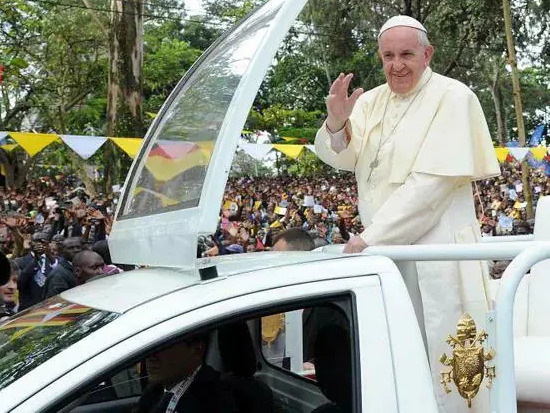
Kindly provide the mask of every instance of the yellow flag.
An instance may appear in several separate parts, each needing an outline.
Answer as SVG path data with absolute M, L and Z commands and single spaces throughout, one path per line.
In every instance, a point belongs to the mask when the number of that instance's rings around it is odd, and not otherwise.
M 536 159 L 540 161 L 541 160 L 545 157 L 548 151 L 548 148 L 544 147 L 537 147 L 535 148 L 530 148 L 530 150 L 532 154 Z
M 0 148 L 8 152 L 10 152 L 15 149 L 15 148 L 19 146 L 18 144 L 6 144 L 1 146 L 0 147 Z
M 505 162 L 507 158 L 509 152 L 508 148 L 495 148 L 497 159 L 501 162 Z
M 274 149 L 275 149 L 283 153 L 288 157 L 295 159 L 299 156 L 302 151 L 304 147 L 304 145 L 300 145 L 280 144 L 275 144 L 274 146 L 273 144 Z
M 112 141 L 133 159 L 138 153 L 144 140 L 140 138 L 121 138 L 109 137 Z
M 41 151 L 46 147 L 52 143 L 60 140 L 57 134 L 52 134 L 31 133 L 23 132 L 10 132 L 9 135 L 11 137 L 32 157 Z

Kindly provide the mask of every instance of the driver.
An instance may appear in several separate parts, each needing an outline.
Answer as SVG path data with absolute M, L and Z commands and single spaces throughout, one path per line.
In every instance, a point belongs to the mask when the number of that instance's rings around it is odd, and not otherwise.
M 219 373 L 205 363 L 205 356 L 210 335 L 206 333 L 192 336 L 152 355 L 146 359 L 146 366 L 150 385 L 144 392 L 139 401 L 138 413 L 152 412 L 219 413 L 232 412 L 234 404 L 230 393 L 222 384 Z

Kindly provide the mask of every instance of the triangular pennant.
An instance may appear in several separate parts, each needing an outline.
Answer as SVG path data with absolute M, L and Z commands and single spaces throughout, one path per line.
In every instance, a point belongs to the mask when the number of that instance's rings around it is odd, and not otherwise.
M 306 145 L 306 148 L 312 152 L 316 154 L 315 145 Z
M 529 151 L 529 148 L 512 147 L 508 149 L 510 153 L 518 162 L 522 162 Z
M 46 147 L 52 143 L 59 140 L 58 135 L 54 134 L 28 133 L 24 132 L 10 132 L 9 135 L 32 157 L 41 151 Z
M 243 143 L 239 145 L 242 150 L 253 158 L 257 160 L 261 160 L 273 149 L 273 145 L 269 144 L 259 144 Z
M 530 150 L 536 160 L 540 161 L 545 157 L 548 152 L 548 148 L 546 147 L 537 147 L 535 148 L 530 148 Z
M 273 147 L 283 153 L 288 157 L 294 159 L 295 159 L 299 156 L 303 149 L 304 145 L 292 145 L 278 144 L 274 144 Z
M 106 137 L 91 136 L 73 135 L 60 135 L 63 141 L 75 152 L 82 158 L 86 160 L 96 153 L 99 148 L 104 144 L 107 139 Z
M 501 162 L 505 162 L 507 158 L 509 152 L 509 148 L 495 148 L 496 155 L 498 160 Z
M 15 149 L 15 148 L 19 146 L 18 144 L 3 144 L 5 145 L 1 145 L 0 148 L 6 151 L 6 152 L 10 152 Z
M 111 140 L 126 153 L 133 159 L 138 153 L 144 140 L 140 138 L 121 138 L 109 137 L 110 141 Z
M 8 133 L 6 132 L 0 131 L 0 145 L 4 143 L 5 139 L 8 135 Z

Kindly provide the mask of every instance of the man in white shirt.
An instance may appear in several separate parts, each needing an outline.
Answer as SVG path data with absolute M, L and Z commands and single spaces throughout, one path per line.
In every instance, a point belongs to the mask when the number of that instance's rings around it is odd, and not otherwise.
M 345 252 L 359 252 L 370 245 L 454 243 L 475 242 L 481 235 L 476 217 L 470 181 L 497 176 L 500 172 L 484 115 L 477 97 L 462 83 L 435 73 L 428 67 L 435 48 L 429 44 L 426 30 L 421 23 L 407 16 L 395 16 L 386 23 L 379 32 L 379 51 L 387 83 L 365 93 L 360 88 L 348 96 L 348 89 L 353 75 L 340 75 L 332 85 L 326 101 L 328 116 L 325 123 L 318 132 L 315 143 L 317 153 L 322 160 L 337 169 L 354 171 L 357 179 L 359 198 L 358 208 L 365 231 L 358 236 L 351 238 L 345 248 Z M 470 312 L 480 328 L 484 328 L 487 305 L 485 266 L 478 262 L 418 262 L 400 264 L 421 326 L 425 325 L 429 357 L 438 398 L 442 412 L 462 411 L 464 404 L 455 391 L 447 398 L 439 385 L 439 355 L 447 350 L 446 336 L 456 330 L 456 324 L 463 312 Z M 483 412 L 483 402 L 473 404 Z

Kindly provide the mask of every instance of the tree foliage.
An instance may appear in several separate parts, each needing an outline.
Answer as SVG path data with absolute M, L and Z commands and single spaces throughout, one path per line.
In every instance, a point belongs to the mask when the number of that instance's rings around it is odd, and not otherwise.
M 275 139 L 294 137 L 310 143 L 323 120 L 325 109 L 324 100 L 332 80 L 341 72 L 354 72 L 353 87 L 371 88 L 385 82 L 377 51 L 377 31 L 386 19 L 395 14 L 410 14 L 427 26 L 436 51 L 432 66 L 436 71 L 458 79 L 472 88 L 481 101 L 495 141 L 501 143 L 515 138 L 513 100 L 509 70 L 506 63 L 506 46 L 500 0 L 310 0 L 280 47 L 255 100 L 246 125 L 248 129 L 269 131 Z M 84 135 L 107 135 L 108 50 L 109 31 L 113 15 L 113 0 L 3 0 L 0 5 L 0 63 L 4 68 L 0 100 L 0 130 L 68 133 Z M 265 1 L 261 0 L 204 0 L 205 16 L 187 16 L 183 8 L 184 0 L 157 0 L 143 2 L 143 65 L 142 90 L 144 126 L 148 126 L 181 77 L 219 35 Z M 512 5 L 514 34 L 519 60 L 527 133 L 550 118 L 550 0 L 513 0 Z M 45 164 L 42 158 L 61 163 L 71 163 L 81 171 L 87 166 L 61 145 L 57 145 L 32 160 L 20 148 L 10 153 L 0 150 L 0 160 L 5 164 L 11 185 L 22 185 L 33 164 Z M 306 152 L 296 161 L 280 160 L 279 168 L 300 175 L 317 168 L 311 153 Z M 90 160 L 101 168 L 110 163 L 116 163 L 121 181 L 130 162 L 126 156 L 113 147 L 114 159 L 101 155 Z

